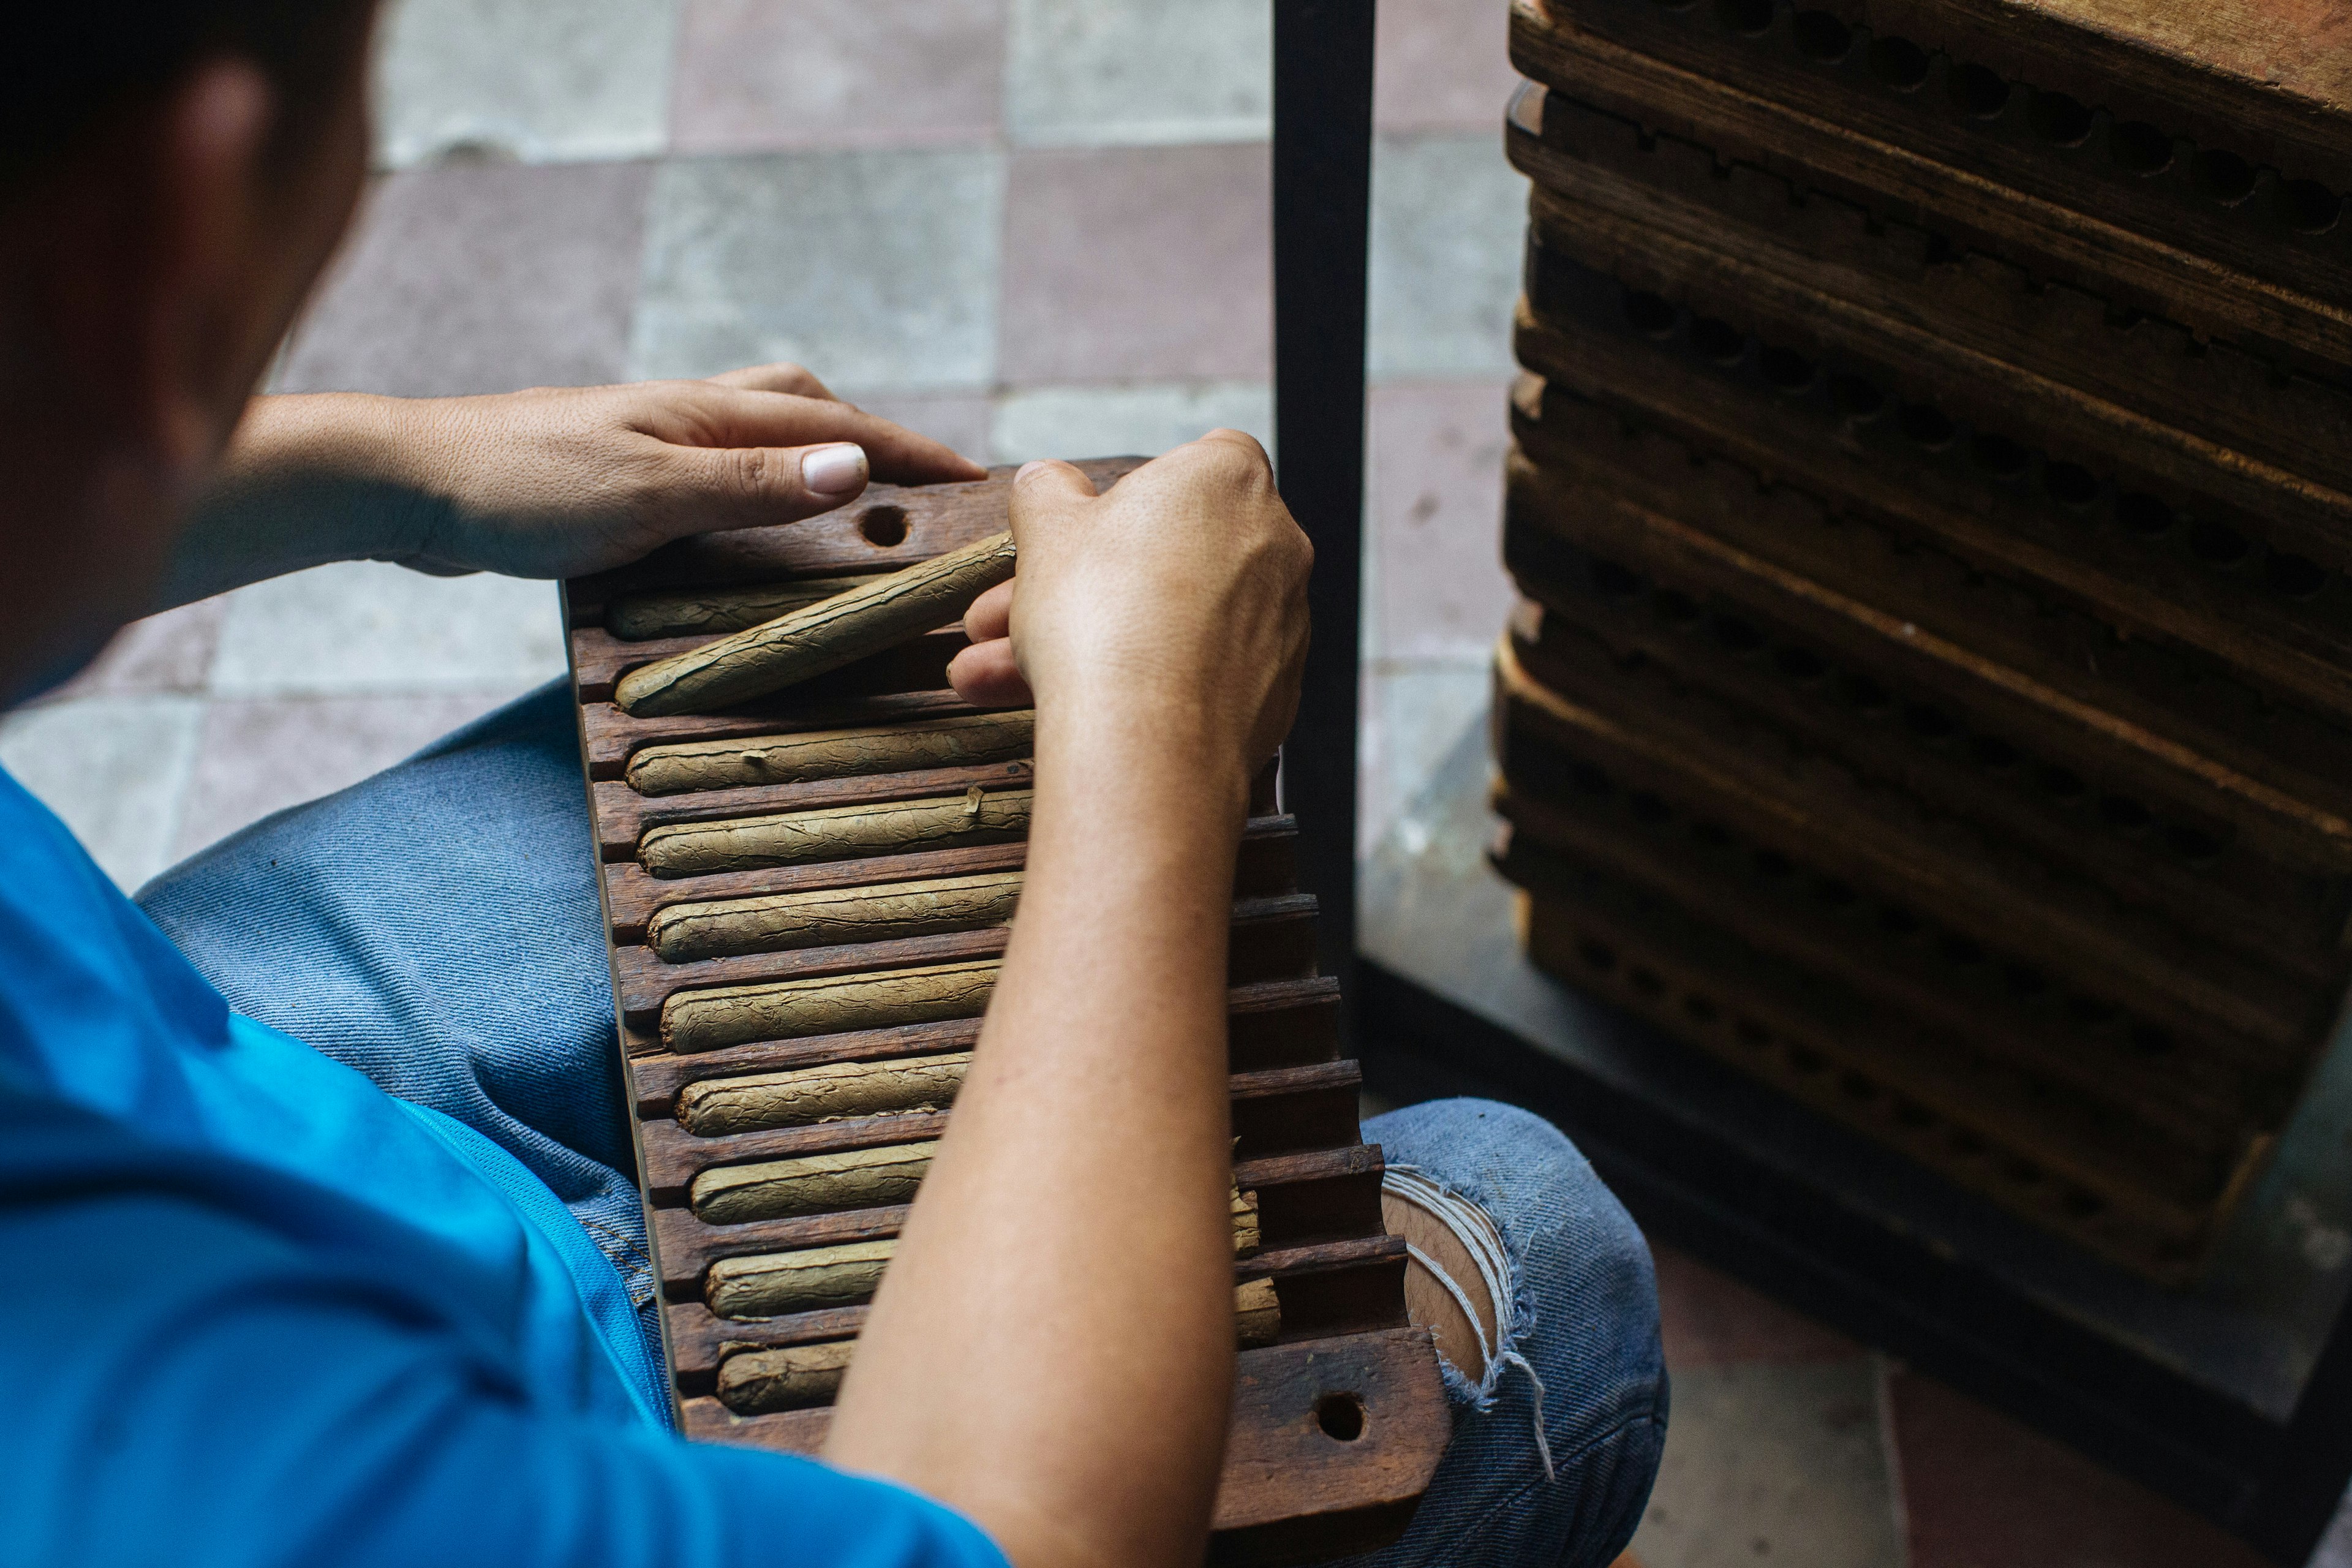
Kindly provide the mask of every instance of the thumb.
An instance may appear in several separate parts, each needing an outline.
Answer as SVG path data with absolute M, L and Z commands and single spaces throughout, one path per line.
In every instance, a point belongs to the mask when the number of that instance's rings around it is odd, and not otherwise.
M 1097 491 L 1084 472 L 1069 462 L 1041 459 L 1025 464 L 1014 474 L 1009 505 L 1009 526 L 1018 548 L 1026 526 L 1081 501 L 1096 498 Z

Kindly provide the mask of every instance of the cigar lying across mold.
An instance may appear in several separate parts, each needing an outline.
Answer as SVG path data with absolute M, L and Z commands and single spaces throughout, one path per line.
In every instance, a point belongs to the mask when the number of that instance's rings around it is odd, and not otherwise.
M 747 588 L 637 593 L 616 598 L 606 610 L 605 626 L 616 638 L 630 641 L 736 632 L 756 626 L 788 613 L 866 584 L 871 576 L 802 579 Z
M 637 858 L 650 874 L 666 879 L 1018 840 L 1027 832 L 1034 796 L 1029 789 L 987 791 L 975 784 L 963 795 L 793 812 L 763 816 L 662 825 L 647 829 L 640 837 Z
M 849 975 L 688 990 L 675 993 L 663 1003 L 660 1029 L 664 1046 L 688 1054 L 761 1040 L 798 1038 L 841 1032 L 979 1016 L 985 1009 L 997 976 L 999 961 L 989 959 Z
M 726 956 L 898 939 L 1010 924 L 1025 879 L 1021 871 L 1003 872 L 676 904 L 658 910 L 647 924 L 647 945 L 667 963 L 684 963 Z
M 1013 761 L 1027 757 L 1033 749 L 1034 711 L 1017 710 L 961 715 L 900 725 L 838 729 L 730 740 L 667 743 L 643 748 L 633 754 L 626 768 L 627 782 L 638 794 L 654 796 L 772 784 L 793 783 Z
M 836 1398 L 841 1382 L 855 1353 L 856 1341 L 837 1341 L 813 1344 L 737 1352 L 724 1360 L 719 1369 L 717 1394 L 719 1401 L 737 1415 L 752 1415 L 829 1405 Z M 1250 1348 L 1273 1342 L 1280 1334 L 1280 1304 L 1271 1280 L 1256 1279 L 1234 1288 L 1237 1346 Z
M 769 695 L 956 621 L 980 595 L 1013 575 L 1014 550 L 1010 532 L 991 537 L 695 649 L 632 670 L 614 688 L 618 706 L 634 716 L 663 716 L 709 711 Z
M 687 1085 L 677 1095 L 677 1118 L 689 1132 L 707 1137 L 895 1113 L 942 1111 L 952 1106 L 972 1057 L 967 1051 L 878 1061 L 831 1063 L 791 1070 L 698 1081 Z

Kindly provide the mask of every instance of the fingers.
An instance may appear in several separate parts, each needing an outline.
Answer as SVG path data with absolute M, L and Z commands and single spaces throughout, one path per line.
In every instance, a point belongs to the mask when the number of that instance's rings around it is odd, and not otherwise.
M 657 399 L 646 432 L 681 446 L 713 447 L 793 447 L 826 442 L 853 442 L 866 451 L 874 479 L 898 483 L 968 481 L 986 478 L 986 469 L 940 443 L 843 402 L 768 390 L 707 382 L 656 384 L 644 390 Z
M 795 363 L 779 363 L 734 370 L 707 378 L 717 384 L 743 389 L 767 391 L 835 402 L 835 395 L 813 373 Z
M 964 616 L 963 625 L 966 635 L 975 644 L 1008 637 L 1015 579 L 1007 581 L 988 590 L 973 601 Z
M 665 448 L 646 498 L 648 511 L 665 534 L 795 521 L 828 511 L 854 499 L 865 489 L 870 477 L 867 455 L 855 443 L 828 442 L 804 447 L 671 446 Z
M 1055 499 L 1090 499 L 1098 493 L 1081 469 L 1069 462 L 1056 460 L 1035 460 L 1024 465 L 1015 474 L 1013 483 L 1016 500 L 1045 501 Z
M 1033 707 L 1035 699 L 1015 661 L 1009 638 L 1000 637 L 986 641 L 978 641 L 958 653 L 948 668 L 948 679 L 959 696 L 973 706 L 986 708 Z

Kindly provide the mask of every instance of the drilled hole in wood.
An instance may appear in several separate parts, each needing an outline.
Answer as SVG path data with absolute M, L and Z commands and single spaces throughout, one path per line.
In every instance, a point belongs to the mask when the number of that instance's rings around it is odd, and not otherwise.
M 1662 296 L 1651 291 L 1628 289 L 1623 296 L 1623 305 L 1629 322 L 1638 331 L 1649 336 L 1662 338 L 1671 333 L 1678 313 L 1674 306 Z
M 1828 387 L 1832 403 L 1844 416 L 1859 421 L 1874 418 L 1884 410 L 1886 401 L 1885 394 L 1873 384 L 1859 376 L 1842 374 L 1830 377 Z
M 2116 123 L 2109 132 L 2108 151 L 2111 160 L 2120 168 L 2136 174 L 2149 175 L 2161 172 L 2172 163 L 2174 153 L 2171 138 L 2146 121 L 2131 121 Z
M 2009 101 L 2011 85 L 1996 72 L 1979 64 L 1963 62 L 1951 72 L 1949 79 L 1952 100 L 1960 112 L 1978 118 L 1997 117 Z
M 2328 575 L 2326 570 L 2307 558 L 2273 550 L 2268 553 L 2264 568 L 2265 584 L 2273 592 L 2289 598 L 2305 599 L 2316 595 L 2326 586 Z
M 1692 321 L 1689 334 L 1692 346 L 1704 356 L 1717 363 L 1726 364 L 1736 363 L 1743 357 L 1747 341 L 1745 335 L 1728 323 L 1717 318 L 1699 317 Z
M 1866 55 L 1866 63 L 1873 75 L 1888 87 L 1906 91 L 1916 89 L 1926 81 L 1930 70 L 1930 57 L 1916 44 L 1899 37 L 1884 37 L 1874 40 Z
M 2197 153 L 2190 164 L 2191 181 L 2197 191 L 2223 205 L 2234 205 L 2245 199 L 2255 186 L 2255 172 L 2242 157 L 2221 149 L 2205 149 Z
M 2279 218 L 2299 232 L 2311 235 L 2325 234 L 2336 224 L 2343 203 L 2336 194 L 2311 180 L 2292 180 L 2279 184 L 2273 201 Z
M 1316 1404 L 1315 1414 L 1318 1426 L 1328 1436 L 1339 1442 L 1354 1442 L 1363 1435 L 1367 1415 L 1362 1402 L 1353 1394 L 1339 1393 L 1323 1395 Z
M 2089 136 L 2094 125 L 2094 112 L 2073 97 L 2062 92 L 2035 90 L 2029 109 L 2028 122 L 2036 135 L 2055 145 L 2070 147 L 2081 144 Z
M 860 534 L 868 543 L 877 548 L 893 548 L 904 542 L 908 531 L 907 513 L 901 508 L 892 505 L 877 505 L 866 509 L 860 516 L 858 525 Z
M 1843 59 L 1853 46 L 1853 31 L 1845 23 L 1825 10 L 1799 11 L 1793 18 L 1792 35 L 1798 47 L 1807 58 L 1826 64 L 1832 64 Z

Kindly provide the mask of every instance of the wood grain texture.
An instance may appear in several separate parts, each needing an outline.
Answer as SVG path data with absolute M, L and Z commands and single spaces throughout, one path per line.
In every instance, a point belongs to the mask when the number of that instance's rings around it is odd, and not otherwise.
M 1717 154 L 1864 206 L 1877 219 L 1912 223 L 1941 234 L 1958 247 L 1990 255 L 2205 334 L 2332 375 L 2352 364 L 2352 310 L 2329 281 L 2284 281 L 2203 255 L 2178 237 L 2149 233 L 2082 211 L 1979 165 L 1970 121 L 1933 145 L 1918 144 L 1907 115 L 1868 128 L 1773 97 L 1706 65 L 1693 67 L 1614 40 L 1518 0 L 1513 13 L 1513 58 L 1523 73 L 1578 101 L 1709 148 Z M 1937 61 L 1916 96 L 1925 103 L 1949 103 L 1955 84 L 1947 62 Z M 2032 106 L 2021 97 L 2003 110 L 2023 120 Z
M 2246 121 L 2208 121 L 2209 147 L 2185 132 L 2186 114 L 2151 97 L 2118 112 L 2112 84 L 2088 85 L 2063 47 L 2015 56 L 2025 29 L 2012 30 L 2009 70 L 1929 47 L 1911 89 L 1893 88 L 1870 65 L 1872 37 L 1856 7 L 1810 8 L 1821 21 L 1799 25 L 1794 5 L 1775 5 L 1761 33 L 1733 26 L 1712 5 L 1669 10 L 1643 0 L 1580 0 L 1573 5 L 1516 0 L 1512 54 L 1525 74 L 1556 86 L 1544 67 L 1570 43 L 1569 31 L 1596 37 L 1906 153 L 1944 175 L 2008 189 L 2096 228 L 2149 237 L 2180 254 L 2184 261 L 2270 280 L 2307 298 L 2342 300 L 2352 239 L 2337 216 L 2352 163 L 2344 134 L 2271 139 L 2267 149 L 2253 152 Z M 2299 115 L 2276 116 L 2274 100 L 2250 93 L 2243 102 L 2279 132 L 2312 123 Z M 2289 221 L 2298 181 L 2326 198 L 2325 220 Z M 2208 153 L 2231 157 L 2244 179 L 2217 196 Z M 2114 143 L 2117 126 L 2146 124 L 2145 142 Z M 1981 72 L 1985 100 L 1970 104 L 1969 66 Z M 2084 100 L 2057 85 L 2061 71 L 2093 96 Z M 1914 0 L 1916 16 L 1934 0 Z M 2046 216 L 2032 226 L 2057 226 Z
M 617 682 L 614 700 L 626 712 L 646 717 L 711 711 L 790 688 L 957 620 L 981 594 L 1013 576 L 1014 548 L 1009 532 L 994 535 L 754 627 L 631 671 Z

